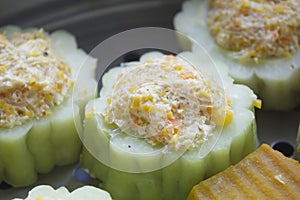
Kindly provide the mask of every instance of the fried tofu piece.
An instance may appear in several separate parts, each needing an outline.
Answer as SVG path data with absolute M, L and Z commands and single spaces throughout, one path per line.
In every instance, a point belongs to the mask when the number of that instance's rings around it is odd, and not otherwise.
M 226 199 L 281 199 L 290 200 L 300 199 L 300 164 L 294 159 L 285 157 L 282 153 L 272 149 L 269 145 L 263 144 L 254 152 L 250 154 L 237 164 L 228 168 L 222 172 L 205 180 L 194 186 L 187 199 L 187 200 Z

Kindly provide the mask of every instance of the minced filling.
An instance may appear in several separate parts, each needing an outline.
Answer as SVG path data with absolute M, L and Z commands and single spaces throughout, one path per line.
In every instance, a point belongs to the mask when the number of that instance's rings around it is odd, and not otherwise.
M 227 50 L 234 51 L 234 56 L 241 59 L 252 59 L 257 62 L 259 59 L 275 57 L 289 57 L 299 48 L 300 36 L 300 0 L 214 0 L 210 2 L 210 8 L 207 19 L 208 28 L 211 34 L 215 39 L 216 43 Z
M 71 77 L 71 70 L 64 62 L 60 60 L 51 47 L 50 38 L 44 34 L 43 29 L 37 31 L 28 33 L 15 33 L 8 37 L 4 34 L 0 34 L 0 127 L 10 128 L 19 125 L 30 119 L 43 117 L 49 115 L 53 106 L 61 104 L 68 95 L 68 91 L 73 84 Z
M 183 146 L 196 145 L 207 140 L 217 125 L 222 125 L 226 117 L 228 123 L 232 118 L 231 112 L 225 112 L 230 110 L 230 105 L 224 101 L 224 93 L 220 86 L 201 71 L 183 60 L 174 56 L 169 55 L 161 58 L 149 58 L 144 62 L 137 62 L 126 65 L 118 78 L 117 82 L 113 87 L 112 92 L 107 101 L 107 107 L 105 111 L 102 115 L 105 121 L 111 124 L 116 124 L 122 131 L 139 138 L 143 138 L 152 145 L 161 144 L 169 144 L 178 149 Z

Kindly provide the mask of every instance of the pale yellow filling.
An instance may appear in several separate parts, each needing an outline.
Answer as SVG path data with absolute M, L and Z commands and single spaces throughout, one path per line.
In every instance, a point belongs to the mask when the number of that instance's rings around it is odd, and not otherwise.
M 201 71 L 183 60 L 174 56 L 165 56 L 161 58 L 150 58 L 143 62 L 137 62 L 125 67 L 119 77 L 117 83 L 113 86 L 113 90 L 107 101 L 107 107 L 105 111 L 102 115 L 105 121 L 112 124 L 116 124 L 121 130 L 136 137 L 143 138 L 153 145 L 159 144 L 172 145 L 176 148 L 190 145 L 194 146 L 208 139 L 216 126 L 228 125 L 231 121 L 233 117 L 231 108 L 229 102 L 225 101 L 225 94 L 221 87 L 209 77 Z
M 290 57 L 299 48 L 300 36 L 300 0 L 210 0 L 210 8 L 207 19 L 207 23 L 211 34 L 215 39 L 216 43 L 223 48 L 235 52 L 234 55 L 242 60 L 247 60 L 251 59 L 257 62 L 260 59 L 274 57 Z
M 68 95 L 70 87 L 74 84 L 71 78 L 71 70 L 55 53 L 51 48 L 50 38 L 44 34 L 42 29 L 38 31 L 27 33 L 15 33 L 8 38 L 5 34 L 0 34 L 0 127 L 10 128 L 23 123 L 30 119 L 43 117 L 49 115 L 53 106 L 61 104 Z

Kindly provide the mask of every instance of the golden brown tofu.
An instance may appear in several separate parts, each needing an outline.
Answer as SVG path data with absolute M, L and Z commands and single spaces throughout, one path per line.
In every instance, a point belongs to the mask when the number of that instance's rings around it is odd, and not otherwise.
M 228 168 L 222 172 L 206 180 L 205 180 L 194 186 L 188 197 L 188 200 L 209 199 L 256 199 L 281 199 L 290 200 L 300 199 L 300 165 L 296 160 L 286 157 L 281 153 L 272 149 L 269 145 L 263 144 L 254 152 L 250 154 L 237 164 Z

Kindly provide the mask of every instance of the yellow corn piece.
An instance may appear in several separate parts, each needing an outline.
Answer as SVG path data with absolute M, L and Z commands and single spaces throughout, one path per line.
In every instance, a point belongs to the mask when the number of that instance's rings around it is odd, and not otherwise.
M 150 58 L 148 58 L 144 61 L 147 63 L 152 63 L 154 61 Z
M 253 104 L 256 108 L 261 109 L 262 107 L 262 100 L 260 99 L 255 99 L 253 102 Z
M 182 66 L 180 65 L 176 65 L 175 68 L 175 70 L 179 70 L 178 71 L 182 70 Z
M 168 102 L 168 100 L 166 99 L 162 99 L 162 102 L 165 104 L 169 103 Z
M 292 54 L 290 52 L 286 51 L 285 53 L 286 57 L 291 58 L 292 56 Z
M 40 52 L 36 49 L 34 49 L 30 52 L 29 56 L 37 57 L 40 56 Z
M 165 136 L 168 132 L 169 131 L 165 128 L 162 128 L 164 129 L 160 132 L 160 136 Z
M 46 94 L 45 97 L 48 101 L 52 101 L 53 100 L 53 96 L 49 94 Z
M 136 108 L 139 107 L 140 103 L 140 98 L 135 96 L 136 97 L 133 97 L 132 105 L 131 106 L 132 108 Z
M 230 124 L 233 119 L 233 113 L 232 109 L 228 108 L 226 108 L 226 114 L 224 122 L 224 126 L 226 126 Z
M 149 105 L 143 105 L 141 106 L 142 110 L 142 111 L 147 112 L 151 111 L 153 108 L 153 106 Z
M 108 105 L 110 105 L 112 101 L 112 99 L 111 98 L 107 98 L 107 100 L 106 100 Z
M 57 75 L 58 79 L 62 80 L 66 77 L 65 76 L 63 71 L 58 71 L 56 75 Z
M 170 119 L 174 119 L 173 113 L 172 112 L 168 112 L 167 114 L 167 118 Z
M 249 8 L 250 6 L 250 2 L 248 0 L 244 0 L 243 3 L 242 7 L 243 6 L 245 8 Z
M 282 14 L 284 11 L 284 7 L 279 5 L 280 6 L 276 6 L 275 8 L 278 13 Z
M 221 115 L 216 116 L 212 116 L 213 121 L 215 121 L 218 127 L 219 126 L 226 126 L 230 124 L 233 119 L 233 111 L 228 105 L 225 110 L 225 116 L 221 114 Z M 213 112 L 212 114 L 214 114 Z
M 136 88 L 133 87 L 129 88 L 130 95 L 131 94 L 133 94 L 135 90 L 135 89 Z M 114 89 L 115 85 L 115 83 L 113 86 Z
M 7 71 L 8 69 L 9 68 L 1 63 L 0 64 L 0 73 L 3 73 Z
M 148 98 L 149 101 L 153 101 L 153 96 L 151 95 L 149 95 Z
M 43 37 L 44 33 L 44 31 L 41 27 L 41 29 L 39 29 L 38 33 L 38 37 Z

